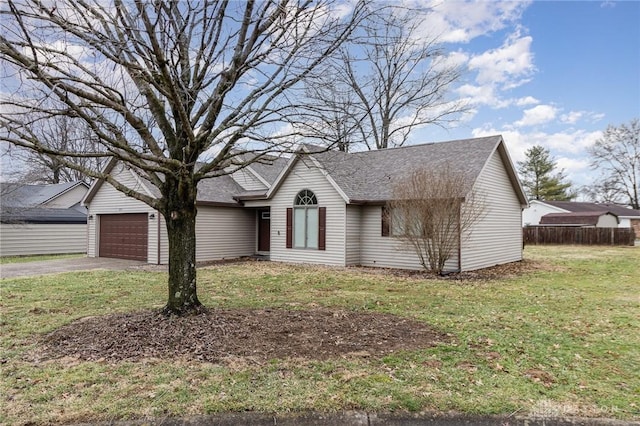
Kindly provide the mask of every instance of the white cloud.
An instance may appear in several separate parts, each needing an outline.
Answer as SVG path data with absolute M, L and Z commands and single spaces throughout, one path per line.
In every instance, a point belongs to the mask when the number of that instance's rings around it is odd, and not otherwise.
M 527 96 L 519 98 L 506 98 L 501 94 L 530 81 L 530 77 L 535 71 L 533 60 L 534 56 L 531 50 L 532 40 L 531 36 L 522 36 L 520 28 L 507 37 L 502 46 L 470 57 L 467 66 L 470 71 L 476 73 L 474 82 L 461 86 L 458 90 L 459 95 L 463 97 L 469 97 L 471 103 L 479 105 L 487 105 L 493 108 L 505 108 L 512 105 L 524 106 L 539 104 L 538 100 L 531 96 Z M 457 58 L 464 58 L 461 54 Z
M 560 121 L 563 123 L 572 125 L 577 123 L 580 121 L 592 123 L 598 122 L 604 118 L 605 114 L 587 111 L 571 111 L 567 113 L 560 115 Z
M 558 109 L 556 107 L 549 105 L 538 105 L 530 109 L 526 110 L 525 109 L 522 119 L 515 122 L 514 121 L 514 125 L 520 127 L 529 126 L 547 123 L 553 121 L 556 117 L 558 113 Z
M 502 100 L 498 97 L 494 86 L 488 85 L 478 86 L 467 84 L 457 88 L 457 93 L 461 96 L 463 100 L 472 105 L 489 105 L 494 108 L 503 108 L 510 105 L 510 100 Z
M 516 101 L 514 102 L 516 106 L 522 106 L 535 105 L 540 103 L 541 102 L 537 99 L 531 96 L 527 96 L 525 97 L 514 100 Z
M 520 37 L 520 31 L 511 35 L 501 47 L 489 50 L 479 55 L 472 57 L 469 62 L 469 70 L 477 70 L 478 74 L 476 78 L 476 82 L 481 85 L 490 84 L 494 85 L 499 84 L 506 89 L 514 88 L 528 81 L 528 77 L 536 70 L 533 64 L 533 54 L 531 50 L 532 37 L 528 36 Z
M 573 175 L 574 174 L 587 171 L 590 169 L 590 161 L 586 158 L 559 157 L 556 160 L 556 165 L 559 170 L 571 171 Z
M 563 123 L 571 124 L 575 124 L 577 122 L 583 117 L 584 113 L 583 111 L 570 111 L 569 113 L 560 115 L 560 118 Z
M 431 9 L 431 14 L 424 24 L 424 28 L 429 34 L 436 35 L 444 42 L 467 43 L 476 37 L 500 30 L 520 19 L 524 11 L 530 5 L 531 1 L 513 1 L 505 2 L 483 1 L 467 1 L 457 0 L 449 1 L 433 0 L 426 6 Z M 417 6 L 425 6 L 424 2 L 416 1 Z

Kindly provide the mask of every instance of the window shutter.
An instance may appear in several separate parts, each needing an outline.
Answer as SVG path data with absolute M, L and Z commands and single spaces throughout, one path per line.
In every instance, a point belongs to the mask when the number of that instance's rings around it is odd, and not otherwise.
M 318 240 L 318 250 L 326 250 L 326 207 L 319 207 L 318 212 L 318 221 L 319 225 Z
M 286 211 L 286 248 L 292 248 L 293 234 L 292 229 L 292 225 L 293 209 L 291 208 L 287 208 Z
M 390 236 L 390 216 L 389 207 L 385 205 L 383 207 L 382 205 L 381 226 L 381 236 L 386 237 Z

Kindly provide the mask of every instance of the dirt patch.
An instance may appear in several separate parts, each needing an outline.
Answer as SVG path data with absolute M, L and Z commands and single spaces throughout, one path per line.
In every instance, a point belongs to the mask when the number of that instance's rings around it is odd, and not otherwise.
M 449 342 L 451 338 L 421 322 L 388 314 L 351 312 L 322 309 L 295 311 L 280 309 L 228 309 L 208 311 L 202 314 L 180 318 L 166 318 L 156 312 L 147 311 L 81 319 L 43 336 L 38 349 L 28 357 L 36 361 L 65 358 L 93 361 L 137 361 L 150 358 L 191 360 L 218 363 L 239 357 L 261 362 L 276 358 L 297 358 L 313 360 L 323 360 L 342 357 L 360 357 L 379 356 L 402 350 L 412 350 L 433 346 L 442 342 Z

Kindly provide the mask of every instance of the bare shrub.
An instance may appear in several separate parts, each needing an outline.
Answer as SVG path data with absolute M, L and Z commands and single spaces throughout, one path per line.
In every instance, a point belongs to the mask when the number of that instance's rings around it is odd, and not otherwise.
M 469 178 L 462 172 L 454 170 L 448 165 L 440 169 L 417 169 L 393 184 L 393 200 L 388 203 L 388 218 L 390 222 L 391 235 L 405 242 L 415 249 L 423 268 L 439 273 L 443 272 L 447 261 L 451 259 L 462 243 L 470 228 L 482 217 L 484 210 L 484 201 L 472 186 Z

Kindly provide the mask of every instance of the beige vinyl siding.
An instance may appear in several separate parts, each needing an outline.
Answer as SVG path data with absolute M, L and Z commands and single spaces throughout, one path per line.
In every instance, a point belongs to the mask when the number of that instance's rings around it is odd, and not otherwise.
M 241 169 L 232 173 L 231 176 L 240 186 L 246 190 L 263 190 L 267 188 L 265 184 L 258 179 L 253 173 L 246 169 Z
M 85 253 L 87 248 L 86 242 L 87 224 L 0 224 L 0 256 L 10 256 L 71 253 Z
M 343 199 L 322 173 L 311 161 L 298 161 L 271 200 L 271 244 L 270 259 L 274 261 L 321 264 L 345 266 L 345 226 L 346 205 Z M 326 250 L 286 248 L 286 209 L 292 207 L 296 196 L 303 188 L 313 191 L 317 198 L 319 207 L 326 207 Z
M 88 220 L 89 225 L 87 254 L 90 258 L 99 256 L 98 250 L 99 244 L 99 227 L 100 215 L 105 214 L 138 213 L 154 214 L 154 219 L 149 219 L 148 242 L 148 263 L 158 264 L 158 220 L 160 214 L 143 202 L 127 196 L 109 184 L 105 182 L 100 187 L 88 206 L 88 214 L 94 218 Z M 139 179 L 128 169 L 122 166 L 116 166 L 111 174 L 118 181 L 132 189 L 147 193 Z M 166 234 L 166 229 L 163 223 L 160 230 Z M 160 251 L 165 251 L 165 246 Z
M 520 203 L 509 179 L 506 170 L 497 150 L 488 161 L 486 166 L 476 182 L 476 192 L 487 199 L 484 204 L 484 213 L 481 218 L 463 238 L 462 249 L 462 270 L 473 270 L 522 259 L 522 211 Z
M 618 226 L 618 219 L 614 216 L 610 214 L 606 214 L 599 217 L 597 222 L 596 227 L 607 228 L 617 228 Z
M 381 237 L 382 206 L 365 206 L 362 208 L 361 237 L 361 262 L 362 266 L 384 267 L 417 270 L 423 269 L 418 256 L 413 247 L 395 237 Z M 457 270 L 457 263 L 458 255 L 456 251 L 452 257 L 445 265 L 445 270 Z
M 253 255 L 256 249 L 256 235 L 255 230 L 256 218 L 255 211 L 239 208 L 211 207 L 198 207 L 198 211 L 196 223 L 196 254 L 197 261 L 204 261 L 234 258 Z
M 361 240 L 360 242 L 361 232 L 362 210 L 361 206 L 347 205 L 346 210 L 346 265 L 360 265 L 361 261 L 360 250 Z
M 84 185 L 78 185 L 72 189 L 49 201 L 42 204 L 48 208 L 68 208 L 73 206 L 79 203 L 83 198 L 87 191 L 87 187 Z
M 158 215 L 159 219 L 155 232 L 159 235 L 159 243 L 157 243 L 159 254 L 159 264 L 168 264 L 169 257 L 168 248 L 169 247 L 168 236 L 166 228 L 166 221 L 162 215 Z

